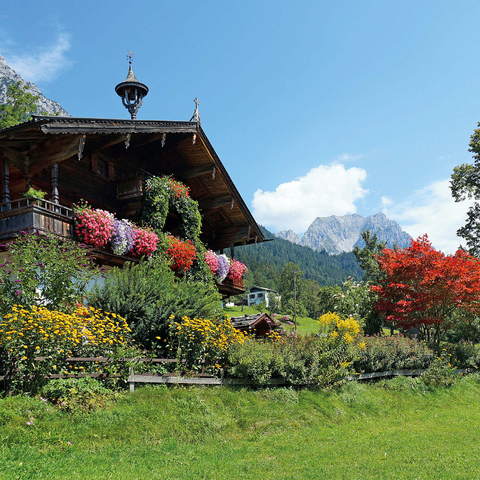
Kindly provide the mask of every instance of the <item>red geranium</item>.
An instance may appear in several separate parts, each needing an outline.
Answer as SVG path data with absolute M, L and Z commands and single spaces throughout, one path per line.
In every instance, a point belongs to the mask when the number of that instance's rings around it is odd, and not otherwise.
M 183 241 L 176 237 L 167 234 L 166 239 L 167 245 L 166 254 L 171 260 L 170 268 L 174 271 L 181 272 L 187 271 L 191 267 L 196 256 L 196 249 L 190 240 Z

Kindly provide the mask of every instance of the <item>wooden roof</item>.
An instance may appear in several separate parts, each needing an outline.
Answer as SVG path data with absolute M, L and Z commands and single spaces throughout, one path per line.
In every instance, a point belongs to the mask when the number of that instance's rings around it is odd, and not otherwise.
M 75 159 L 82 160 L 94 154 L 99 154 L 115 164 L 115 175 L 127 176 L 140 169 L 155 175 L 172 175 L 190 187 L 191 198 L 198 200 L 203 219 L 203 229 L 207 237 L 213 238 L 209 247 L 217 250 L 236 245 L 260 242 L 266 240 L 200 125 L 195 122 L 149 121 L 40 116 L 35 116 L 31 121 L 0 131 L 0 156 L 8 159 L 12 167 L 23 174 L 31 177 L 53 164 L 68 161 L 72 166 Z M 60 178 L 60 191 L 63 184 Z

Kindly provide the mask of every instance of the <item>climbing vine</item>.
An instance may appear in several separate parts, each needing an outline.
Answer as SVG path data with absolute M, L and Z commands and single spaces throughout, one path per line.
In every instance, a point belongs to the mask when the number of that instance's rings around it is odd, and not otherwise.
M 189 194 L 189 188 L 171 176 L 164 176 L 160 177 L 152 176 L 145 181 L 145 190 L 143 200 L 142 220 L 153 228 L 157 234 L 161 237 L 165 252 L 172 247 L 171 236 L 166 237 L 164 232 L 165 224 L 169 211 L 177 213 L 179 218 L 179 228 L 181 236 L 195 247 L 196 256 L 192 268 L 184 269 L 185 275 L 207 282 L 211 281 L 212 276 L 204 258 L 205 247 L 200 239 L 202 219 L 198 206 L 198 202 L 191 198 Z
M 166 219 L 169 211 L 177 211 L 180 221 L 179 228 L 183 237 L 190 240 L 195 244 L 200 241 L 201 227 L 202 221 L 198 206 L 198 202 L 192 199 L 189 195 L 189 188 L 182 183 L 170 176 L 156 177 L 154 176 L 147 179 L 145 183 L 145 190 L 143 202 L 142 219 L 154 229 L 158 233 L 162 232 L 164 228 Z

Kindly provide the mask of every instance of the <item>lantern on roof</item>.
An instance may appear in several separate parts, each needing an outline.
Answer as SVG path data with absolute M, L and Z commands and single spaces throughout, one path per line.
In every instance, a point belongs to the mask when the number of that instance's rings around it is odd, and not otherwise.
M 132 120 L 136 120 L 136 115 L 143 102 L 143 98 L 147 95 L 149 90 L 147 86 L 136 79 L 132 69 L 132 61 L 133 55 L 130 51 L 127 57 L 129 61 L 129 69 L 128 74 L 124 82 L 118 84 L 115 88 L 116 93 L 122 98 L 122 102 L 123 104 L 130 114 Z

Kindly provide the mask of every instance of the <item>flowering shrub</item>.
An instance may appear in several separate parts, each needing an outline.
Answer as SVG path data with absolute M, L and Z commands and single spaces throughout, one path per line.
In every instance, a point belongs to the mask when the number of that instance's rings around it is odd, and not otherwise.
M 358 373 L 367 373 L 401 369 L 422 369 L 427 368 L 435 357 L 434 353 L 425 343 L 399 335 L 387 337 L 375 336 L 362 338 L 358 345 L 360 347 L 354 363 L 355 369 Z
M 122 220 L 114 219 L 113 230 L 111 241 L 112 251 L 117 255 L 124 255 L 132 250 L 134 243 L 135 236 L 133 224 L 127 220 Z
M 360 332 L 360 324 L 352 318 L 343 319 L 335 313 L 328 312 L 328 313 L 321 316 L 318 321 L 323 332 L 328 334 L 334 338 L 338 337 L 344 340 L 348 344 L 353 342 Z
M 130 336 L 130 330 L 126 322 L 122 317 L 91 308 L 79 307 L 71 314 L 48 310 L 43 307 L 33 306 L 30 310 L 16 304 L 0 323 L 0 350 L 6 353 L 6 362 L 13 388 L 26 391 L 34 390 L 45 382 L 45 375 L 56 373 L 69 373 L 76 370 L 85 371 L 85 367 L 72 367 L 64 360 L 69 356 L 104 356 L 113 355 L 117 349 L 128 344 Z M 35 357 L 43 357 L 44 361 L 35 361 Z M 93 364 L 97 370 L 100 366 Z
M 114 229 L 114 215 L 106 211 L 92 208 L 85 201 L 79 206 L 74 206 L 75 218 L 74 216 L 76 234 L 83 242 L 96 248 L 100 248 L 105 247 L 110 240 Z
M 233 344 L 228 350 L 228 361 L 231 367 L 228 371 L 231 375 L 252 380 L 259 385 L 263 385 L 272 379 L 280 379 L 293 385 L 309 385 L 313 387 L 326 387 L 341 381 L 347 375 L 351 372 L 351 363 L 353 359 L 353 351 L 347 343 L 339 337 L 321 337 L 314 335 L 306 336 L 284 337 L 280 340 L 272 341 L 261 341 L 253 340 L 239 344 Z
M 192 318 L 185 316 L 179 321 L 175 321 L 171 318 L 172 322 L 169 326 L 170 330 L 170 335 L 168 347 L 171 352 L 177 356 L 178 364 L 187 370 L 200 370 L 202 359 L 205 359 L 205 365 L 208 371 L 217 372 L 225 363 L 229 346 L 236 343 L 243 344 L 248 337 L 243 333 L 235 329 L 232 325 L 230 319 L 226 316 L 219 317 L 212 320 L 200 318 Z
M 242 278 L 243 274 L 247 272 L 248 270 L 246 266 L 241 262 L 238 261 L 234 259 L 233 258 L 230 262 L 229 269 L 228 278 L 232 280 L 234 282 L 236 282 Z
M 218 262 L 217 255 L 211 250 L 209 250 L 204 252 L 204 254 L 205 260 L 212 274 L 216 274 L 218 266 Z
M 148 256 L 157 250 L 158 237 L 152 229 L 148 228 L 133 228 L 134 236 L 134 240 L 133 247 L 131 251 L 132 255 L 139 256 Z
M 183 241 L 178 238 L 171 235 L 166 235 L 167 248 L 165 253 L 169 258 L 171 262 L 170 266 L 172 270 L 179 272 L 187 271 L 192 265 L 197 253 L 195 247 L 190 240 Z

